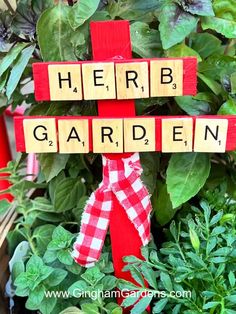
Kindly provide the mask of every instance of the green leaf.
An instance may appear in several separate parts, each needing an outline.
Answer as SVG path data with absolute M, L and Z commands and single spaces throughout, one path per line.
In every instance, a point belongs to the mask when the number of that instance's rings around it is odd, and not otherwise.
M 69 307 L 67 308 L 58 314 L 84 314 L 84 312 L 75 307 Z
M 69 23 L 69 13 L 71 8 L 68 6 L 63 4 L 60 0 L 58 5 L 52 8 L 47 9 L 41 16 L 37 24 L 37 30 L 38 40 L 40 48 L 41 53 L 44 61 L 66 61 L 68 60 L 73 61 L 77 61 L 71 40 L 72 34 L 73 36 L 73 31 Z
M 73 259 L 71 255 L 69 250 L 67 249 L 63 250 L 58 251 L 57 256 L 58 260 L 63 264 L 68 265 L 72 265 L 73 263 Z
M 100 281 L 100 280 L 106 275 L 102 273 L 97 266 L 94 266 L 94 267 L 87 269 L 81 276 L 84 280 L 90 284 L 94 285 Z
M 234 273 L 231 271 L 230 272 L 228 276 L 230 284 L 230 285 L 233 289 L 235 286 L 235 282 L 236 282 Z
M 170 197 L 167 191 L 167 187 L 166 184 L 161 184 L 163 183 L 158 182 L 157 186 L 157 190 L 153 193 L 152 198 L 152 203 L 155 214 L 156 219 L 161 225 L 165 225 L 166 224 L 172 219 L 176 212 L 176 208 L 174 210 L 171 202 Z
M 170 292 L 171 291 L 173 290 L 173 287 L 170 276 L 166 273 L 165 272 L 161 272 L 160 276 L 161 282 L 162 282 L 165 289 Z
M 159 161 L 160 155 L 156 153 L 141 153 L 140 155 L 141 163 L 143 170 L 143 172 L 141 176 L 142 180 L 147 188 L 148 188 L 149 193 L 152 194 L 156 187 L 156 174 L 159 168 Z
M 0 215 L 4 214 L 9 208 L 10 208 L 11 204 L 8 200 L 4 199 L 2 200 L 0 200 Z
M 222 89 L 220 84 L 213 79 L 208 77 L 205 75 L 201 73 L 198 73 L 198 77 L 215 93 L 215 95 L 219 95 L 221 93 Z
M 168 302 L 168 299 L 166 298 L 164 299 L 159 300 L 161 301 L 156 302 L 152 310 L 154 314 L 157 314 L 162 312 L 162 311 L 165 307 Z
M 179 57 L 196 56 L 198 60 L 198 62 L 201 62 L 202 60 L 201 56 L 198 53 L 198 52 L 189 47 L 183 43 L 176 45 L 167 50 L 167 54 L 166 52 L 167 57 Z
M 203 115 L 208 114 L 211 110 L 210 106 L 209 105 L 206 101 L 200 101 L 195 99 L 191 96 L 179 96 L 174 98 L 179 107 L 183 110 L 189 115 L 194 115 L 192 116 L 199 115 Z
M 230 99 L 226 101 L 220 108 L 218 112 L 219 115 L 236 115 L 236 101 L 232 100 L 234 99 Z
M 184 40 L 197 25 L 198 19 L 192 15 L 188 13 L 183 11 L 181 7 L 176 4 L 172 3 L 168 3 L 164 5 L 160 13 L 159 18 L 160 24 L 159 28 L 162 42 L 164 49 L 168 49 L 178 43 Z
M 62 269 L 56 268 L 55 267 L 52 273 L 51 273 L 49 277 L 48 276 L 46 283 L 47 281 L 48 286 L 52 287 L 57 286 L 65 279 L 68 273 L 67 271 Z
M 21 52 L 28 44 L 26 43 L 19 43 L 13 47 L 6 55 L 1 61 L 0 66 L 0 76 L 1 78 L 3 74 L 15 60 Z
M 53 297 L 49 298 L 44 298 L 44 299 L 39 308 L 39 309 L 42 313 L 43 314 L 52 314 L 52 312 L 57 302 L 57 299 Z
M 124 299 L 122 303 L 122 307 L 127 307 L 131 306 L 137 302 L 137 299 L 138 301 L 140 297 L 139 293 L 134 294 L 136 295 L 129 295 Z
M 192 42 L 191 48 L 198 52 L 202 58 L 206 58 L 219 51 L 221 47 L 221 40 L 219 39 L 215 36 L 211 34 L 207 33 L 194 33 L 190 35 L 190 39 Z
M 132 24 L 131 23 L 130 32 L 131 32 L 132 48 L 133 52 L 144 58 L 152 58 L 160 56 L 161 48 L 160 36 L 158 31 L 150 28 L 148 24 L 141 22 L 136 22 Z
M 37 287 L 32 291 L 30 292 L 29 296 L 29 300 L 30 304 L 35 304 L 36 307 L 38 307 L 42 301 L 44 297 L 45 289 L 42 285 L 41 285 Z
M 103 286 L 105 291 L 107 291 L 111 290 L 115 288 L 117 283 L 117 278 L 111 275 L 106 275 L 102 280 L 101 282 Z
M 81 0 L 75 4 L 71 9 L 69 15 L 69 22 L 71 26 L 74 30 L 78 28 L 80 26 L 84 24 L 86 20 L 87 20 L 94 14 L 97 9 L 100 2 L 100 0 Z
M 181 5 L 182 5 L 184 10 L 194 15 L 205 16 L 214 16 L 214 12 L 212 6 L 212 1 L 210 0 L 192 0 L 190 1 L 180 0 Z
M 54 205 L 57 212 L 62 212 L 71 209 L 77 205 L 81 197 L 85 195 L 85 185 L 77 179 L 69 178 L 65 178 L 61 182 L 60 181 L 56 187 L 55 194 L 55 198 Z
M 221 34 L 227 38 L 236 38 L 236 22 L 216 17 L 205 17 L 203 18 L 202 19 L 202 26 L 203 30 L 210 29 L 212 29 Z
M 152 268 L 146 264 L 144 263 L 142 263 L 140 268 L 141 268 L 142 273 L 145 279 L 151 287 L 157 290 L 158 290 L 157 284 L 156 275 Z
M 210 171 L 210 155 L 202 153 L 179 153 L 175 154 L 172 154 L 167 171 L 167 189 L 171 199 L 174 209 L 190 199 L 192 197 L 196 195 L 205 183 L 209 175 Z
M 85 281 L 81 280 L 78 281 L 74 283 L 69 287 L 68 291 L 72 297 L 73 296 L 76 297 L 76 295 L 74 294 L 81 292 L 86 291 L 86 290 L 88 286 L 88 285 Z
M 206 303 L 203 307 L 204 310 L 208 309 L 215 308 L 221 303 L 219 302 L 210 302 Z
M 38 251 L 43 254 L 44 254 L 46 248 L 51 239 L 52 234 L 54 229 L 55 229 L 55 226 L 50 224 L 47 224 L 40 226 L 35 229 L 32 237 L 36 239 L 37 247 Z
M 214 0 L 213 3 L 214 10 L 217 17 L 223 18 L 227 20 L 236 20 L 236 10 L 235 1 L 233 0 Z
M 161 0 L 150 0 L 146 1 L 140 0 L 120 0 L 118 1 L 110 1 L 108 5 L 107 9 L 112 19 L 119 17 L 123 19 L 132 20 L 136 20 L 145 22 L 150 21 L 153 19 L 152 14 L 156 9 L 160 9 L 162 4 L 165 1 Z
M 200 246 L 200 241 L 198 235 L 194 229 L 190 228 L 189 231 L 190 236 L 190 240 L 192 245 L 196 252 L 197 251 L 198 253 Z
M 35 47 L 35 45 L 31 45 L 23 50 L 17 59 L 10 73 L 9 79 L 8 79 L 6 87 L 6 95 L 8 99 L 10 99 L 12 95 L 12 94 L 17 86 L 26 67 L 34 51 Z
M 131 308 L 130 314 L 139 314 L 144 312 L 150 303 L 153 297 L 152 295 L 148 294 L 146 296 L 142 298 L 139 302 L 138 301 L 132 309 Z
M 45 177 L 47 182 L 48 182 L 58 175 L 65 167 L 69 158 L 69 155 L 65 154 L 40 154 L 39 156 L 39 160 L 42 171 Z
M 95 304 L 89 303 L 91 304 L 87 303 L 83 303 L 85 304 L 82 304 L 81 308 L 82 308 L 83 313 L 88 314 L 98 314 L 99 312 L 98 306 Z

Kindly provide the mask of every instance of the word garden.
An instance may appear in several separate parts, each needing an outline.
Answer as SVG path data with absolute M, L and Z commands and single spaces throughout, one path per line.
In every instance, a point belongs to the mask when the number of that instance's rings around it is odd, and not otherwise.
M 176 152 L 223 152 L 236 149 L 236 135 L 232 134 L 232 130 L 236 130 L 236 119 L 222 116 L 212 117 L 147 117 L 144 116 L 135 118 L 113 119 L 108 119 L 85 117 L 48 117 L 28 118 L 16 117 L 15 124 L 17 147 L 17 151 L 21 151 L 41 153 L 50 153 L 54 152 L 65 153 L 87 153 L 91 151 L 95 153 L 110 153 L 160 151 L 167 153 Z M 230 132 L 228 132 L 230 124 Z M 24 138 L 23 142 L 20 140 Z

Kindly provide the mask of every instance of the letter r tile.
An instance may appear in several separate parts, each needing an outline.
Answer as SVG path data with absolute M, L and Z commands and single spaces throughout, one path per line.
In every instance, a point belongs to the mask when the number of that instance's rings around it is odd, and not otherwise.
M 128 99 L 149 98 L 149 83 L 148 62 L 131 62 L 129 63 L 116 63 L 116 71 L 117 93 L 117 99 Z
M 122 153 L 123 151 L 123 119 L 93 119 L 92 123 L 93 143 L 93 152 L 96 153 Z
M 83 86 L 84 96 L 84 100 L 92 100 L 111 99 L 115 99 L 116 97 L 115 75 L 114 62 L 109 62 L 105 63 L 87 63 L 82 65 Z
M 57 152 L 57 138 L 56 123 L 54 118 L 50 118 L 46 119 L 24 119 L 23 123 L 26 151 L 26 153 L 50 153 Z
M 151 97 L 177 96 L 183 96 L 183 60 L 173 60 L 151 60 L 150 63 L 151 90 Z
M 55 101 L 56 100 L 82 100 L 83 95 L 82 94 L 82 85 L 81 68 L 80 64 L 52 64 L 48 66 L 49 83 L 50 91 L 50 99 Z
M 124 120 L 124 140 L 125 152 L 138 152 L 155 151 L 155 118 L 127 118 L 125 119 Z

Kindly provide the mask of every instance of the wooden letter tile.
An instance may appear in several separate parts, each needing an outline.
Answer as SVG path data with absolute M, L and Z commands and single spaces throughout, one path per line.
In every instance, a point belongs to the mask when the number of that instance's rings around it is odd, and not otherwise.
M 44 153 L 57 152 L 57 140 L 56 123 L 54 118 L 43 119 L 26 119 L 23 121 L 26 153 Z
M 162 120 L 162 152 L 167 153 L 176 152 L 192 152 L 193 134 L 193 119 L 191 118 L 172 118 L 168 119 L 168 118 Z
M 179 96 L 183 95 L 183 60 L 154 60 L 150 62 L 151 92 L 151 97 L 175 96 Z
M 155 118 L 135 118 L 131 119 L 127 118 L 128 119 L 124 119 L 124 134 L 125 142 L 124 144 L 125 148 L 125 152 L 138 152 L 155 151 Z
M 114 99 L 116 98 L 115 77 L 114 62 L 108 63 L 98 63 L 82 64 L 83 85 L 84 97 L 85 100 Z
M 89 127 L 88 120 L 82 119 L 72 120 L 74 119 L 66 120 L 62 120 L 58 120 L 59 145 L 59 152 L 62 153 L 88 153 L 89 151 Z
M 148 62 L 133 62 L 131 63 L 116 63 L 116 73 L 117 95 L 117 99 L 128 99 L 149 98 L 149 83 Z
M 123 120 L 121 119 L 95 119 L 92 121 L 93 131 L 93 152 L 96 153 L 119 153 L 123 152 Z
M 49 81 L 50 93 L 50 100 L 82 100 L 82 87 L 81 68 L 81 64 L 75 64 L 71 65 L 67 64 L 59 64 L 55 65 L 49 65 L 48 68 Z
M 227 135 L 228 129 L 228 120 L 226 119 L 207 119 L 197 118 L 196 121 L 195 132 L 194 151 L 197 152 L 225 152 L 226 148 Z

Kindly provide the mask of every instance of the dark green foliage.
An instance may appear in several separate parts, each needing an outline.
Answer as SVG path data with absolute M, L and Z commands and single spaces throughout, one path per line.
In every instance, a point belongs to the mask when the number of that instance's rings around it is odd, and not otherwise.
M 97 115 L 96 103 L 92 101 L 64 102 L 47 102 L 37 103 L 32 92 L 22 94 L 22 90 L 32 79 L 32 62 L 46 61 L 91 60 L 91 48 L 89 32 L 89 23 L 96 20 L 129 19 L 131 24 L 131 35 L 134 58 L 197 56 L 198 60 L 198 94 L 194 97 L 156 98 L 136 101 L 137 115 L 169 115 L 236 114 L 236 11 L 235 0 L 167 0 L 111 0 L 103 1 L 93 0 L 67 1 L 37 0 L 18 0 L 16 13 L 11 9 L 0 13 L 0 113 L 11 103 L 13 110 L 24 102 L 28 104 L 27 115 Z M 169 154 L 147 153 L 141 155 L 143 170 L 142 179 L 152 195 L 153 212 L 152 221 L 153 238 L 158 249 L 143 248 L 144 262 L 128 256 L 126 271 L 130 271 L 137 284 L 143 286 L 144 278 L 149 285 L 151 294 L 140 300 L 138 295 L 128 297 L 124 302 L 125 306 L 136 304 L 131 314 L 141 314 L 151 301 L 152 313 L 196 314 L 194 313 L 229 314 L 236 313 L 235 302 L 235 241 L 236 181 L 235 152 L 223 154 Z M 23 239 L 29 243 L 28 253 L 13 266 L 13 279 L 17 296 L 27 296 L 26 308 L 40 310 L 43 314 L 74 313 L 105 313 L 120 314 L 121 310 L 115 299 L 101 298 L 71 297 L 72 290 L 97 292 L 115 289 L 117 282 L 113 274 L 110 243 L 108 234 L 101 261 L 94 267 L 87 271 L 74 263 L 70 255 L 74 240 L 79 230 L 82 211 L 89 196 L 101 180 L 101 157 L 94 154 L 78 155 L 39 154 L 40 170 L 38 178 L 33 182 L 27 181 L 24 174 L 26 154 L 24 154 L 0 172 L 9 173 L 12 186 L 8 189 L 15 197 L 16 210 L 19 214 L 15 228 L 8 235 L 10 255 Z M 192 297 L 178 298 L 170 297 L 170 290 L 190 290 Z M 67 296 L 59 298 L 46 298 L 44 293 L 51 290 L 68 292 Z M 138 289 L 133 284 L 120 281 L 119 286 L 131 290 Z M 163 290 L 167 293 L 165 298 L 152 297 L 155 290 Z M 0 200 L 0 213 L 5 212 L 11 204 Z M 33 189 L 37 189 L 37 195 L 27 194 Z M 198 209 L 200 200 L 202 208 Z

